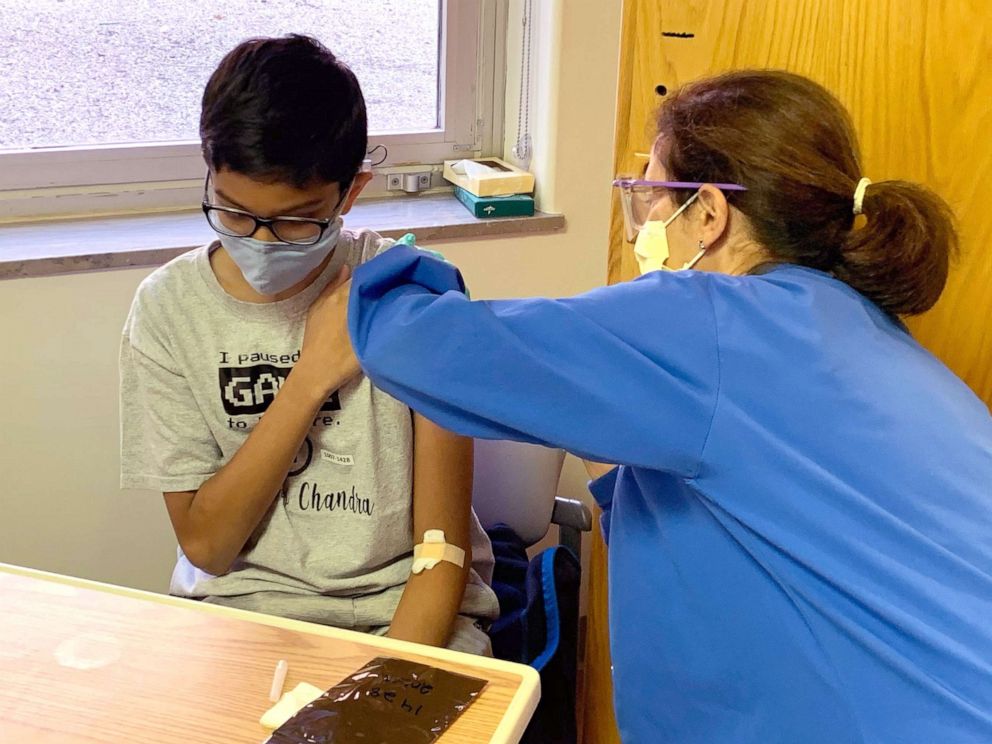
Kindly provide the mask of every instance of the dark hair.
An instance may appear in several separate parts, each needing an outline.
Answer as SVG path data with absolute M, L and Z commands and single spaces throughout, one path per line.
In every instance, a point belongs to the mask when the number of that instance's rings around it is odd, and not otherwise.
M 941 198 L 923 187 L 903 181 L 882 181 L 868 185 L 863 202 L 864 226 L 855 225 L 854 194 L 862 174 L 856 137 L 849 115 L 835 97 L 819 84 L 792 73 L 762 70 L 733 72 L 688 84 L 661 105 L 657 125 L 669 148 L 666 166 L 671 178 L 684 181 L 737 182 L 749 188 L 747 192 L 727 192 L 728 201 L 748 218 L 754 238 L 771 254 L 772 260 L 803 265 L 832 273 L 893 315 L 919 314 L 936 304 L 946 282 L 950 258 L 957 252 L 957 239 L 952 212 Z
M 224 168 L 261 180 L 289 182 L 301 188 L 315 181 L 336 182 L 344 190 L 358 172 L 367 149 L 367 118 L 363 94 L 353 71 L 318 41 L 302 34 L 283 37 L 246 40 L 228 53 L 208 80 L 202 99 L 200 134 L 205 160 L 215 171 Z

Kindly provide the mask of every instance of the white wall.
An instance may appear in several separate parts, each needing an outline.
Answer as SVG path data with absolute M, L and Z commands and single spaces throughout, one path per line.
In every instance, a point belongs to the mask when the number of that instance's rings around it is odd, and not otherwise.
M 166 590 L 176 545 L 159 495 L 118 489 L 117 354 L 120 331 L 135 289 L 150 269 L 113 271 L 0 282 L 0 377 L 5 395 L 0 410 L 0 561 L 159 591 Z M 554 235 L 449 243 L 442 249 L 462 269 L 476 297 L 495 297 L 575 294 L 603 283 L 606 270 L 610 188 L 620 17 L 620 0 L 563 4 L 564 0 L 539 1 L 542 49 L 535 87 L 535 170 L 542 185 L 542 208 L 565 213 L 568 230 Z M 561 494 L 588 500 L 581 466 L 570 460 L 563 477 Z M 511 62 L 506 88 L 514 99 L 517 88 L 516 63 Z M 515 105 L 507 106 L 508 138 L 515 135 Z M 519 0 L 511 3 L 511 24 L 519 23 Z M 517 36 L 511 35 L 511 60 Z

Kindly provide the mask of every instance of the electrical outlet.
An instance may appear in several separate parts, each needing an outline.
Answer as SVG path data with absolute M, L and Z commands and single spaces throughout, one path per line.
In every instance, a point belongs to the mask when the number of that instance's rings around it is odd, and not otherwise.
M 430 171 L 424 171 L 420 172 L 404 172 L 387 174 L 387 191 L 400 190 L 410 193 L 417 193 L 431 188 L 431 184 L 432 175 Z

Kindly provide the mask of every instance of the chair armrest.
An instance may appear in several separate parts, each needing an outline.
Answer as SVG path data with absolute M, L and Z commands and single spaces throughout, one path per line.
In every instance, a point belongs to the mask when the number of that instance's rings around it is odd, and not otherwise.
M 592 517 L 590 511 L 585 504 L 577 500 L 556 497 L 552 514 L 552 523 L 559 526 L 559 543 L 573 552 L 576 557 L 581 561 L 582 551 L 582 533 L 590 531 L 592 526 Z
M 592 517 L 590 511 L 586 505 L 580 501 L 556 496 L 552 516 L 552 523 L 563 527 L 570 528 L 583 532 L 590 532 L 592 525 Z

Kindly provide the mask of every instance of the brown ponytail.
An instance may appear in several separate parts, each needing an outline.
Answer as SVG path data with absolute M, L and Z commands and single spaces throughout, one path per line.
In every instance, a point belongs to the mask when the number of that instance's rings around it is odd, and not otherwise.
M 902 181 L 885 181 L 869 186 L 865 193 L 863 210 L 868 222 L 864 226 L 850 232 L 842 248 L 842 260 L 834 271 L 836 275 L 887 311 L 900 315 L 911 315 L 924 312 L 936 303 L 946 283 L 950 257 L 957 251 L 957 238 L 952 214 L 945 202 L 932 192 L 915 184 Z
M 832 273 L 895 316 L 917 314 L 934 306 L 946 283 L 949 263 L 958 245 L 951 211 L 941 198 L 921 186 L 899 181 L 884 181 L 868 185 L 863 201 L 864 225 L 855 226 L 854 193 L 862 174 L 856 137 L 849 116 L 836 98 L 820 85 L 802 76 L 780 71 L 737 71 L 689 84 L 667 99 L 659 111 L 658 128 L 667 148 L 666 167 L 671 178 L 683 181 L 736 182 L 749 187 L 747 192 L 727 192 L 728 201 L 748 218 L 753 238 L 767 250 L 773 260 L 794 263 Z

